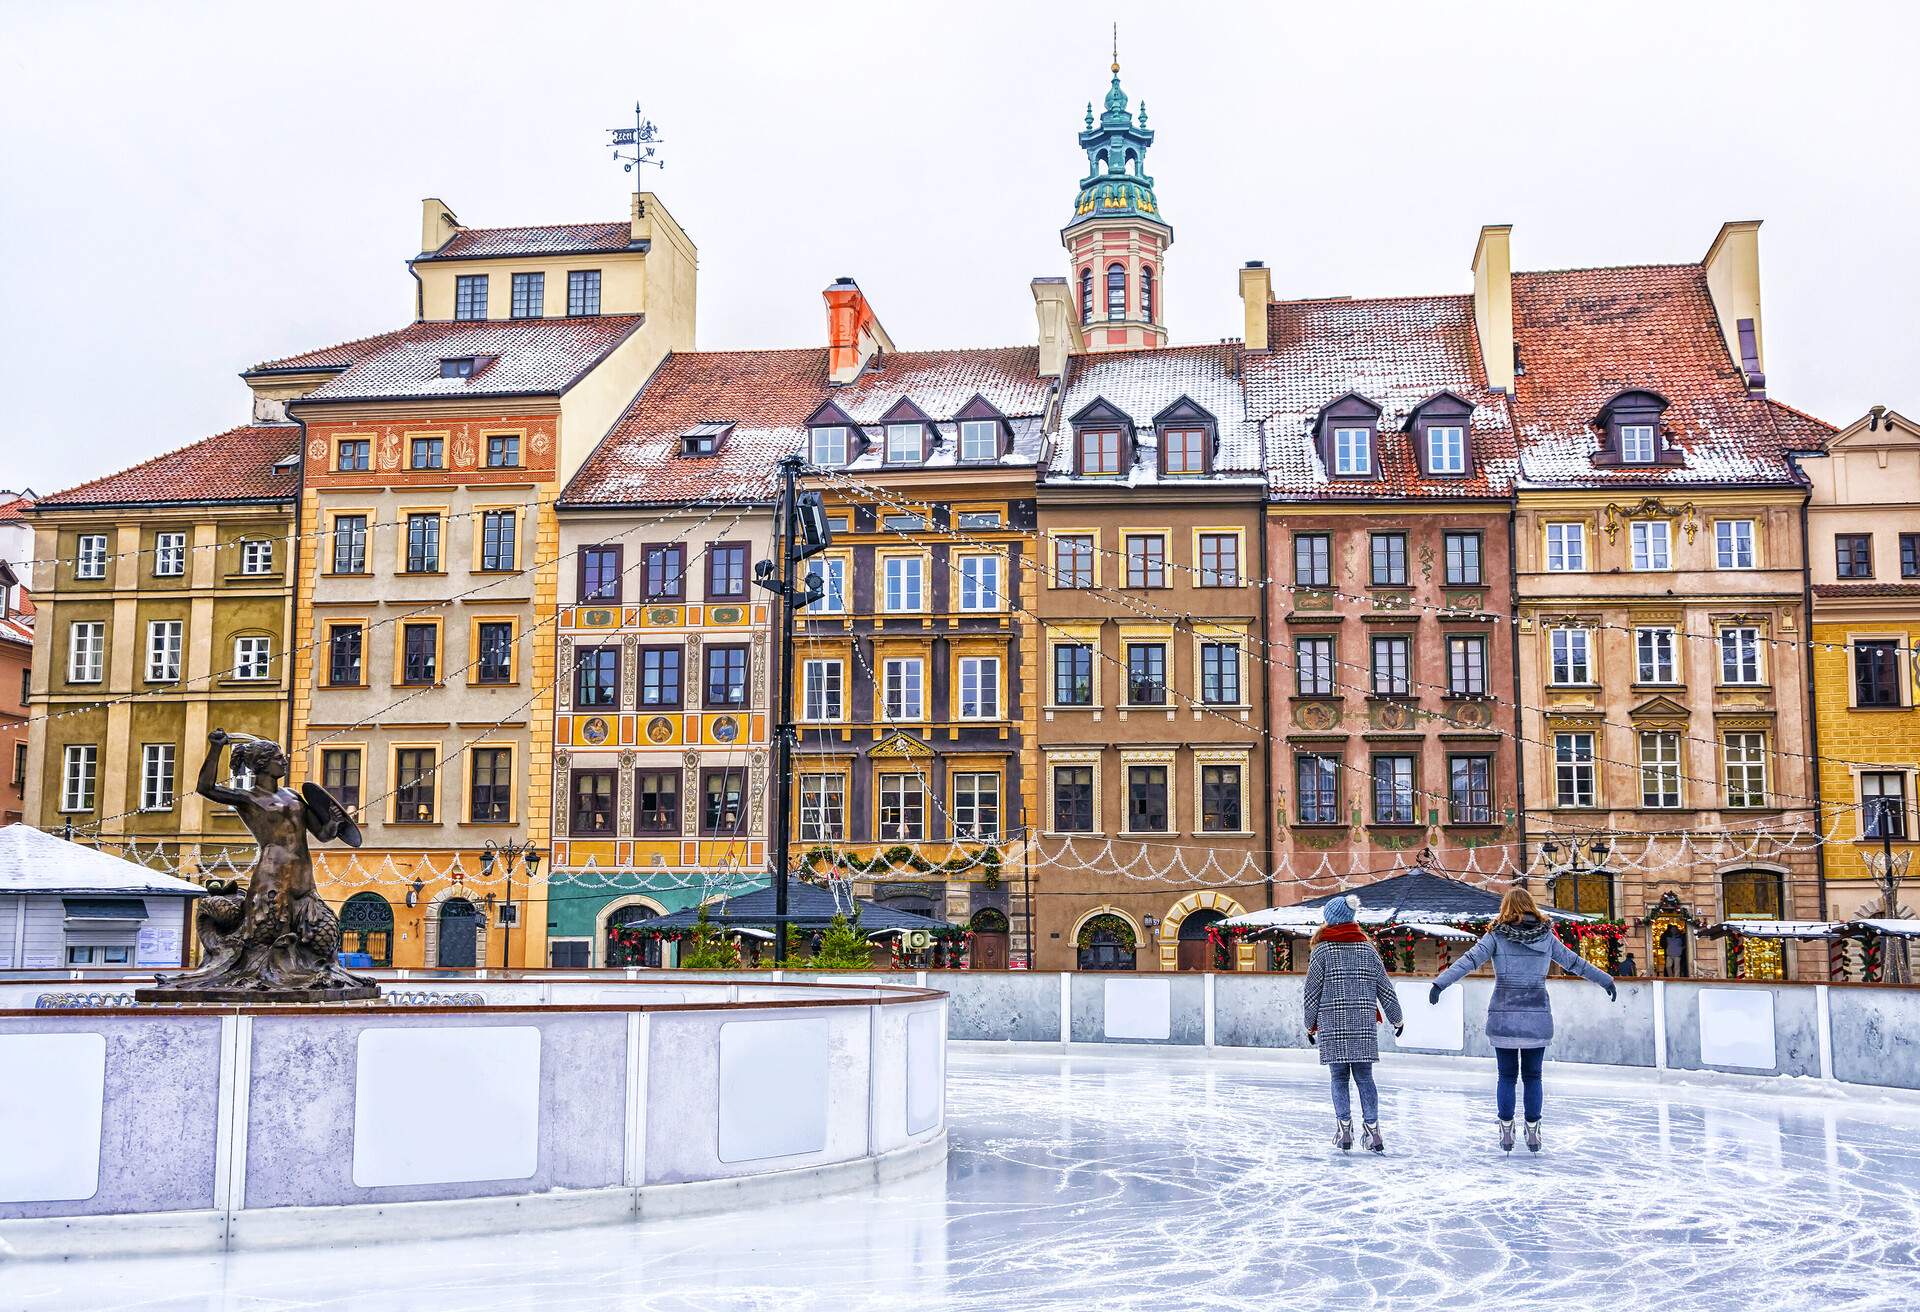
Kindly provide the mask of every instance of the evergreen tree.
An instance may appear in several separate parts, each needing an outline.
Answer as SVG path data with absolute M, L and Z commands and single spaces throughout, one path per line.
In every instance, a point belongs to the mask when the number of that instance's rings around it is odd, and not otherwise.
M 709 921 L 707 907 L 703 904 L 698 910 L 691 937 L 682 941 L 679 959 L 680 968 L 702 970 L 732 970 L 741 967 L 738 946 L 725 939 Z

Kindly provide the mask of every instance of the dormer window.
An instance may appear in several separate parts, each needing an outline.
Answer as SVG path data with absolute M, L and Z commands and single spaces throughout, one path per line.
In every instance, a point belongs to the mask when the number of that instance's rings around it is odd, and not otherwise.
M 1644 390 L 1632 390 L 1621 393 L 1608 402 L 1594 421 L 1600 432 L 1599 448 L 1594 457 L 1594 465 L 1678 465 L 1684 463 L 1683 452 L 1664 441 L 1663 416 L 1669 402 L 1659 394 Z
M 959 459 L 964 463 L 984 463 L 997 461 L 1011 449 L 1011 431 L 1008 422 L 995 406 L 978 393 L 955 414 L 959 435 Z
M 844 466 L 848 461 L 848 429 L 844 426 L 833 425 L 817 427 L 809 430 L 809 463 L 817 467 L 828 468 Z
M 1133 425 L 1126 413 L 1102 399 L 1096 399 L 1070 417 L 1069 422 L 1073 434 L 1074 474 L 1090 477 L 1114 477 L 1126 473 L 1133 461 Z
M 1358 394 L 1350 392 L 1324 406 L 1317 418 L 1315 436 L 1323 464 L 1331 478 L 1372 478 L 1378 473 L 1377 442 L 1380 407 Z
M 1121 456 L 1122 434 L 1116 429 L 1084 429 L 1078 435 L 1078 473 L 1089 476 L 1112 476 L 1122 473 Z
M 1206 472 L 1206 430 L 1197 428 L 1178 428 L 1167 430 L 1162 437 L 1166 473 L 1171 476 L 1202 474 Z
M 1435 425 L 1426 431 L 1427 466 L 1430 474 L 1457 475 L 1466 473 L 1465 448 L 1465 429 L 1458 425 Z
M 1344 477 L 1370 477 L 1372 470 L 1372 428 L 1365 426 L 1342 426 L 1334 429 L 1334 475 Z
M 1406 428 L 1412 437 L 1415 452 L 1423 474 L 1430 477 L 1465 477 L 1472 472 L 1473 464 L 1470 444 L 1473 404 L 1453 391 L 1443 391 L 1417 405 L 1409 414 Z
M 885 463 L 890 464 L 917 464 L 923 461 L 925 426 L 917 423 L 892 423 L 885 426 Z
M 1650 424 L 1625 424 L 1619 428 L 1620 458 L 1623 463 L 1650 464 L 1654 462 L 1656 453 L 1656 427 Z
M 735 426 L 732 422 L 702 422 L 682 435 L 681 455 L 688 457 L 702 457 L 717 454 L 727 437 Z
M 1154 427 L 1159 436 L 1159 471 L 1164 477 L 1202 476 L 1210 473 L 1217 444 L 1217 425 L 1212 414 L 1184 396 L 1154 417 Z
M 475 372 L 478 362 L 478 357 L 463 357 L 443 358 L 440 362 L 440 377 L 445 378 L 469 378 Z

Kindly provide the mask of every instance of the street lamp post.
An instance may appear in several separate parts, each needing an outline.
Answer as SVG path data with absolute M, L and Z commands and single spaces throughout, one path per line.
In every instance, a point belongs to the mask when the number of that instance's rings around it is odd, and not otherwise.
M 1903 821 L 1904 797 L 1882 796 L 1875 799 L 1876 820 L 1882 849 L 1878 872 L 1884 915 L 1890 920 L 1899 916 L 1899 886 L 1908 858 L 1904 853 L 1897 863 L 1893 850 L 1894 825 Z M 1890 983 L 1910 983 L 1907 939 L 1901 937 L 1889 946 L 1885 953 L 1884 980 Z
M 499 922 L 502 929 L 502 969 L 510 968 L 511 931 L 518 918 L 512 890 L 513 868 L 516 861 L 524 861 L 529 882 L 535 878 L 543 855 L 530 839 L 521 844 L 486 841 L 481 850 L 481 878 L 489 878 L 496 863 L 505 860 L 505 897 L 500 912 Z
M 1574 835 L 1565 841 L 1549 840 L 1541 845 L 1540 853 L 1549 863 L 1558 865 L 1558 872 L 1549 877 L 1549 901 L 1554 900 L 1553 889 L 1558 880 L 1570 876 L 1575 879 L 1572 911 L 1581 914 L 1590 914 L 1582 904 L 1580 877 L 1587 875 L 1600 875 L 1607 879 L 1607 903 L 1599 912 L 1608 920 L 1614 919 L 1613 894 L 1610 876 L 1605 864 L 1611 852 L 1611 845 L 1602 838 Z M 1616 970 L 1620 963 L 1615 958 L 1618 944 L 1609 939 L 1609 972 Z M 1558 864 L 1563 851 L 1566 856 L 1565 864 Z

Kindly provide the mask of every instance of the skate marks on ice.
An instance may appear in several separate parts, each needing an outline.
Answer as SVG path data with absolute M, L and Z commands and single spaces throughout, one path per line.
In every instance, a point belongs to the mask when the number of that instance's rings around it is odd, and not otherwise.
M 1600 1077 L 1549 1065 L 1545 1153 L 1498 1152 L 1488 1075 L 1387 1062 L 1378 1067 L 1387 1155 L 1334 1150 L 1325 1075 L 1317 1065 L 953 1054 L 950 1095 L 953 1151 L 947 1169 L 879 1189 L 718 1217 L 484 1239 L 452 1239 L 338 1250 L 22 1267 L 9 1274 L 7 1306 L 310 1312 L 649 1309 L 667 1311 L 852 1309 L 1173 1309 L 1566 1307 L 1697 1308 L 1887 1308 L 1907 1305 L 1920 1278 L 1920 1108 L 1858 1098 L 1828 1100 Z

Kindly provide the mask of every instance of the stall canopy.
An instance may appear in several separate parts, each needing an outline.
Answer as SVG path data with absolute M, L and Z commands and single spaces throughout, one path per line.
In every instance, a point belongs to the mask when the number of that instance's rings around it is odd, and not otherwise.
M 118 906 L 130 918 L 144 917 L 146 909 L 132 910 L 143 895 L 198 897 L 206 892 L 197 884 L 155 871 L 100 850 L 18 823 L 0 827 L 0 894 L 59 895 L 72 899 L 65 908 L 67 916 L 93 916 Z M 92 897 L 93 906 L 74 905 Z
M 1227 920 L 1223 924 L 1305 937 L 1323 923 L 1323 907 L 1334 897 L 1358 894 L 1363 905 L 1356 918 L 1364 926 L 1396 925 L 1416 929 L 1439 938 L 1469 938 L 1473 935 L 1453 927 L 1487 921 L 1497 913 L 1502 895 L 1426 870 L 1411 870 L 1395 876 L 1287 906 L 1258 911 Z M 1544 908 L 1549 918 L 1566 921 L 1587 921 L 1593 918 Z
M 774 926 L 775 900 L 771 884 L 707 905 L 707 919 L 714 927 L 728 933 L 767 932 Z M 846 908 L 825 888 L 796 880 L 788 885 L 788 924 L 805 931 L 827 930 L 836 914 L 846 914 Z M 856 898 L 861 929 L 870 937 L 881 937 L 912 930 L 937 930 L 949 928 L 944 922 Z M 689 908 L 633 926 L 647 932 L 691 928 L 697 921 L 698 909 Z
M 1714 938 L 1737 934 L 1743 937 L 1805 940 L 1815 940 L 1872 935 L 1901 938 L 1920 938 L 1920 919 L 1863 918 L 1844 922 L 1791 921 L 1762 919 L 1725 921 L 1701 931 L 1703 937 Z

